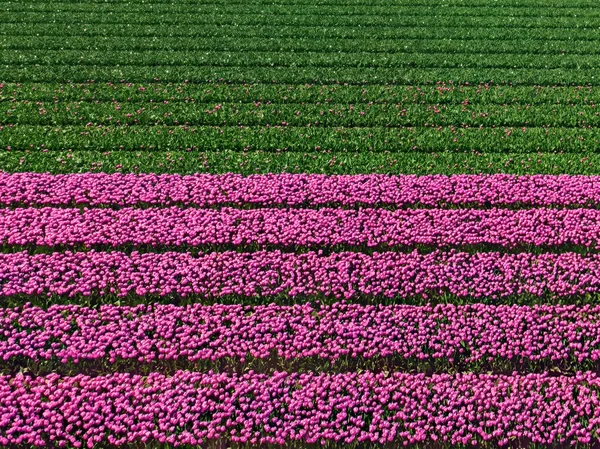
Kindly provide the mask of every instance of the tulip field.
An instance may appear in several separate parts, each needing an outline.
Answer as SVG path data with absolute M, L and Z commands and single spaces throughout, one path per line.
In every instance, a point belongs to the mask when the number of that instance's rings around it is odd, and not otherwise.
M 456 449 L 600 448 L 600 3 L 590 0 L 179 0 L 0 0 L 0 448 L 165 449 L 319 449 Z

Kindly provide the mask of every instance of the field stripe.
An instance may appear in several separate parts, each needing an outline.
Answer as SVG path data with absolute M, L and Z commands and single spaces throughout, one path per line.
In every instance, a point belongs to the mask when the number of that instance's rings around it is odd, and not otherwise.
M 204 25 L 200 27 L 189 26 L 184 29 L 170 27 L 163 33 L 161 26 L 105 23 L 100 25 L 88 24 L 81 27 L 61 29 L 59 32 L 54 24 L 38 24 L 34 25 L 15 23 L 13 24 L 4 24 L 0 31 L 0 35 L 15 37 L 33 36 L 54 37 L 58 36 L 113 37 L 207 37 L 216 36 L 228 38 L 245 38 L 257 36 L 272 38 L 287 37 L 292 38 L 297 37 L 298 31 L 295 27 L 283 25 L 267 25 L 259 27 L 248 25 L 239 25 L 233 28 L 225 25 Z M 344 39 L 418 39 L 426 41 L 432 39 L 475 40 L 484 39 L 493 42 L 514 39 L 515 33 L 526 33 L 529 41 L 547 41 L 575 39 L 594 42 L 600 39 L 598 32 L 594 29 L 574 28 L 563 31 L 541 28 L 534 31 L 528 28 L 518 27 L 507 29 L 502 26 L 464 29 L 457 27 L 436 26 L 436 28 L 423 32 L 421 27 L 399 27 L 382 26 L 378 27 L 379 38 L 375 37 L 367 30 L 358 29 L 354 26 L 335 26 L 331 27 L 318 25 L 310 28 L 310 34 L 303 36 L 303 40 L 328 39 L 335 37 Z
M 536 370 L 551 367 L 567 372 L 595 363 L 600 355 L 600 308 L 589 306 L 497 306 L 477 304 L 466 306 L 443 305 L 435 306 L 366 306 L 343 303 L 316 305 L 306 304 L 292 306 L 189 305 L 185 306 L 161 305 L 115 306 L 107 305 L 97 308 L 69 305 L 54 305 L 46 309 L 30 306 L 14 309 L 0 309 L 0 329 L 5 337 L 0 343 L 0 370 L 7 370 L 25 360 L 47 364 L 59 372 L 65 369 L 83 370 L 94 367 L 97 371 L 114 372 L 113 364 L 126 371 L 149 367 L 159 362 L 177 362 L 174 366 L 211 367 L 227 361 L 232 371 L 237 366 L 259 366 L 261 360 L 305 370 L 324 361 L 334 362 L 329 371 L 343 370 L 350 366 L 379 366 L 379 371 L 393 366 L 396 370 L 411 368 L 418 371 L 468 369 L 479 372 L 491 369 Z
M 86 376 L 64 377 L 56 375 L 36 378 L 26 375 L 0 377 L 0 390 L 4 400 L 0 442 L 5 445 L 82 444 L 118 445 L 148 440 L 167 441 L 173 446 L 206 444 L 207 440 L 230 439 L 240 443 L 259 444 L 282 444 L 344 441 L 355 442 L 419 444 L 434 439 L 440 444 L 450 445 L 484 443 L 505 444 L 512 438 L 550 444 L 575 444 L 596 441 L 598 429 L 600 379 L 593 373 L 579 373 L 575 376 L 525 375 L 481 375 L 469 374 L 428 376 L 398 373 L 301 374 L 280 372 L 270 376 L 252 373 L 236 375 L 180 371 L 171 376 L 154 373 L 146 377 L 125 374 L 91 377 Z M 19 435 L 22 419 L 34 423 L 26 434 Z M 421 430 L 424 422 L 430 423 L 427 431 Z M 135 425 L 124 425 L 133 420 Z
M 4 206 L 29 205 L 57 206 L 70 204 L 97 206 L 102 205 L 135 206 L 142 204 L 158 206 L 178 205 L 205 207 L 221 205 L 300 206 L 386 206 L 402 207 L 414 205 L 437 207 L 444 205 L 479 206 L 548 206 L 559 207 L 570 206 L 587 207 L 600 205 L 600 176 L 556 176 L 540 175 L 534 176 L 486 175 L 429 176 L 345 175 L 338 176 L 285 174 L 244 176 L 231 174 L 182 176 L 178 175 L 90 174 L 55 175 L 36 173 L 0 174 L 0 204 Z
M 35 298 L 58 297 L 83 300 L 92 297 L 107 302 L 139 297 L 147 301 L 157 298 L 168 301 L 186 297 L 219 300 L 231 298 L 261 302 L 276 300 L 295 302 L 307 297 L 329 301 L 343 299 L 384 301 L 417 302 L 450 298 L 458 302 L 501 302 L 544 298 L 545 302 L 569 300 L 600 294 L 600 254 L 582 255 L 575 253 L 547 254 L 515 253 L 463 253 L 452 250 L 448 252 L 435 251 L 429 254 L 384 252 L 369 254 L 346 252 L 323 255 L 317 251 L 295 254 L 270 251 L 242 253 L 232 251 L 194 255 L 174 252 L 157 253 L 87 252 L 39 254 L 18 253 L 0 254 L 0 295 L 13 301 L 31 301 Z
M 390 154 L 397 158 L 400 153 L 409 154 L 438 153 L 448 151 L 466 154 L 481 153 L 552 153 L 571 154 L 586 158 L 600 151 L 596 146 L 600 141 L 600 130 L 595 127 L 568 128 L 522 127 L 458 127 L 452 126 L 408 127 L 386 127 L 340 126 L 336 128 L 313 126 L 310 122 L 305 126 L 291 126 L 277 121 L 272 125 L 229 125 L 196 126 L 181 124 L 172 127 L 165 124 L 126 126 L 87 123 L 76 126 L 66 125 L 44 126 L 12 125 L 2 126 L 0 133 L 4 139 L 6 150 L 65 151 L 98 150 L 124 152 L 184 151 L 197 152 L 226 151 L 262 151 L 266 153 L 336 151 L 350 155 L 361 152 Z
M 516 86 L 480 83 L 472 85 L 444 82 L 411 86 L 389 85 L 385 86 L 324 84 L 279 84 L 267 83 L 237 84 L 208 83 L 200 84 L 187 82 L 171 83 L 141 83 L 121 82 L 94 83 L 3 83 L 0 87 L 0 101 L 5 120 L 10 120 L 10 115 L 21 107 L 33 108 L 32 104 L 26 105 L 25 100 L 54 103 L 61 96 L 56 108 L 75 101 L 80 107 L 80 113 L 85 111 L 89 103 L 98 104 L 100 108 L 118 101 L 122 109 L 130 105 L 155 105 L 159 111 L 171 107 L 176 110 L 185 107 L 177 103 L 191 103 L 188 107 L 196 109 L 213 109 L 220 102 L 222 112 L 252 104 L 257 107 L 269 108 L 273 105 L 297 104 L 305 103 L 307 108 L 338 109 L 345 107 L 349 110 L 351 105 L 370 103 L 373 108 L 406 108 L 407 113 L 436 105 L 444 110 L 444 105 L 467 107 L 467 112 L 475 105 L 479 108 L 488 107 L 492 110 L 502 107 L 512 111 L 521 106 L 559 108 L 578 105 L 577 112 L 593 110 L 600 101 L 600 90 L 589 86 L 583 87 Z M 53 108 L 46 108 L 47 115 L 55 112 Z M 525 107 L 521 112 L 530 110 Z M 541 114 L 537 109 L 536 116 Z M 435 115 L 435 111 L 428 110 Z
M 401 70 L 391 70 L 391 68 L 349 67 L 274 67 L 247 67 L 242 71 L 237 66 L 225 66 L 221 67 L 207 66 L 182 67 L 157 65 L 145 66 L 130 66 L 126 64 L 117 67 L 96 65 L 80 66 L 38 66 L 34 72 L 35 65 L 21 67 L 18 65 L 0 66 L 0 78 L 7 82 L 60 82 L 66 80 L 70 82 L 86 83 L 90 80 L 97 82 L 111 82 L 122 80 L 130 82 L 180 82 L 187 79 L 190 83 L 205 83 L 210 82 L 242 85 L 255 82 L 325 84 L 337 83 L 355 86 L 408 86 L 424 83 L 434 84 L 437 80 L 476 84 L 492 82 L 525 86 L 574 86 L 599 86 L 600 80 L 597 70 L 591 69 L 550 68 L 544 69 L 508 68 L 504 69 L 460 68 L 440 68 L 436 69 L 414 68 L 405 68 Z
M 330 209 L 263 209 L 243 210 L 226 208 L 218 210 L 170 208 L 146 209 L 68 209 L 54 208 L 0 209 L 0 242 L 6 246 L 49 247 L 134 247 L 196 249 L 208 246 L 226 247 L 339 248 L 398 248 L 411 249 L 417 246 L 434 247 L 492 246 L 498 248 L 526 248 L 532 251 L 535 247 L 600 249 L 600 211 L 587 209 L 563 210 L 550 209 L 514 210 L 493 209 L 487 210 L 409 210 L 362 209 L 356 210 Z

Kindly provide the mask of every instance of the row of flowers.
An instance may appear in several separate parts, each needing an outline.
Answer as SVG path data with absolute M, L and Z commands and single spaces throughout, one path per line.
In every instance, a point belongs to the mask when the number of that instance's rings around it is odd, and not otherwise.
M 554 246 L 573 245 L 598 248 L 600 244 L 600 209 L 529 209 L 521 210 L 499 209 L 412 209 L 404 210 L 368 209 L 350 210 L 326 208 L 314 209 L 183 209 L 178 207 L 142 209 L 137 208 L 81 210 L 43 207 L 34 208 L 0 209 L 0 242 L 10 245 L 96 245 L 121 246 L 126 245 L 179 246 L 218 245 L 266 245 L 311 247 L 343 245 L 347 246 L 394 247 L 421 245 L 444 246 L 479 245 L 484 244 L 511 247 L 522 245 Z
M 396 207 L 415 205 L 425 206 L 456 205 L 583 206 L 600 204 L 600 176 L 540 175 L 525 176 L 497 175 L 432 175 L 428 176 L 348 175 L 331 176 L 312 174 L 278 174 L 242 176 L 233 174 L 215 175 L 202 174 L 183 176 L 179 175 L 131 174 L 80 174 L 58 175 L 31 173 L 0 174 L 0 205 L 117 205 L 121 206 L 142 204 L 166 206 L 175 204 L 199 206 L 232 205 L 285 206 L 303 205 L 308 206 L 337 205 L 349 206 L 366 205 L 370 206 L 385 205 Z
M 304 304 L 291 306 L 191 305 L 187 306 L 159 305 L 120 306 L 104 305 L 97 309 L 74 305 L 53 305 L 46 310 L 28 305 L 21 308 L 0 309 L 0 360 L 23 357 L 34 360 L 53 359 L 61 362 L 103 359 L 112 363 L 118 360 L 150 361 L 157 360 L 213 361 L 218 359 L 235 358 L 243 361 L 248 357 L 264 359 L 274 356 L 284 359 L 318 358 L 334 361 L 341 357 L 361 358 L 394 357 L 401 359 L 488 362 L 497 358 L 536 361 L 597 361 L 600 357 L 600 306 L 496 306 L 479 304 L 463 306 L 448 305 L 428 306 L 364 306 L 342 302 L 329 305 Z
M 242 375 L 221 374 L 178 371 L 171 377 L 156 373 L 144 377 L 121 373 L 95 377 L 82 376 L 62 377 L 55 374 L 36 378 L 21 375 L 0 377 L 0 445 L 94 446 L 99 443 L 118 445 L 136 442 L 157 442 L 175 445 L 197 445 L 213 439 L 226 438 L 233 442 L 282 444 L 297 441 L 312 443 L 341 442 L 416 443 L 437 441 L 452 444 L 476 444 L 480 442 L 503 445 L 513 441 L 547 444 L 597 443 L 600 430 L 600 378 L 592 373 L 552 377 L 545 374 L 505 375 L 444 374 L 431 376 L 394 373 L 305 374 L 277 372 L 270 376 L 250 372 Z
M 600 292 L 600 254 L 583 255 L 575 253 L 550 254 L 512 253 L 468 253 L 451 250 L 446 252 L 436 251 L 426 254 L 417 253 L 377 252 L 370 254 L 347 252 L 325 254 L 320 250 L 297 254 L 278 251 L 262 251 L 243 253 L 234 251 L 203 253 L 196 256 L 181 252 L 148 253 L 100 252 L 92 250 L 88 252 L 70 252 L 32 255 L 25 251 L 0 254 L 0 296 L 43 295 L 88 296 L 98 294 L 110 294 L 120 297 L 131 295 L 201 295 L 215 298 L 234 295 L 250 298 L 280 296 L 290 298 L 314 295 L 329 298 L 352 298 L 357 296 L 394 298 L 419 297 L 426 300 L 430 295 L 447 294 L 474 299 L 496 299 L 513 295 L 558 296 L 593 294 Z

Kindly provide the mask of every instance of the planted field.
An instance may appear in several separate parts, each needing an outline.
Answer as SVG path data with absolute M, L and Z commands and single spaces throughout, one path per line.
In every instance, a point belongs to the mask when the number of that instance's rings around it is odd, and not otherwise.
M 78 446 L 79 440 L 72 434 L 80 422 L 92 422 L 84 434 L 87 440 L 118 446 L 133 442 L 157 441 L 168 446 L 195 446 L 212 439 L 227 437 L 231 444 L 248 443 L 253 446 L 268 444 L 280 445 L 299 441 L 311 444 L 344 444 L 356 442 L 386 444 L 400 439 L 412 445 L 438 439 L 457 445 L 476 445 L 478 440 L 497 441 L 501 446 L 521 438 L 539 444 L 554 443 L 553 435 L 564 435 L 565 445 L 592 442 L 598 430 L 597 420 L 588 417 L 597 411 L 598 377 L 590 373 L 570 377 L 539 375 L 509 376 L 464 374 L 423 376 L 399 373 L 390 375 L 366 373 L 322 374 L 277 373 L 271 376 L 251 372 L 243 375 L 180 372 L 170 377 L 155 373 L 143 378 L 122 373 L 98 377 L 79 376 L 64 378 L 52 376 L 29 379 L 22 376 L 0 379 L 0 391 L 8 404 L 2 411 L 5 419 L 23 418 L 34 422 L 26 435 L 2 437 L 1 444 L 43 445 L 45 433 L 51 432 L 57 444 Z M 474 414 L 486 416 L 482 422 L 465 426 Z M 430 422 L 427 431 L 423 430 L 423 422 Z M 542 417 L 536 410 L 544 410 Z
M 41 2 L 0 2 L 0 149 L 0 164 L 10 171 L 89 172 L 234 173 L 432 173 L 600 174 L 598 88 L 600 11 L 593 2 L 570 1 L 555 5 L 534 0 L 508 1 L 378 2 L 367 6 L 358 2 L 262 2 L 82 2 L 61 1 Z
M 279 448 L 521 448 L 598 447 L 600 439 L 600 6 L 592 0 L 454 0 L 426 1 L 291 0 L 71 1 L 0 0 L 0 446 L 9 448 Z
M 546 173 L 597 173 L 600 112 L 596 106 L 599 94 L 594 86 L 513 86 L 488 82 L 472 86 L 457 81 L 426 85 L 383 85 L 368 83 L 361 85 L 323 85 L 313 81 L 309 84 L 277 84 L 206 82 L 167 83 L 147 82 L 67 84 L 45 83 L 3 84 L 0 93 L 0 138 L 4 148 L 2 162 L 13 171 L 49 171 L 58 173 L 88 171 L 150 171 L 163 173 L 228 172 L 254 173 L 275 172 L 356 173 Z
M 230 444 L 385 444 L 504 445 L 512 441 L 554 445 L 596 442 L 600 337 L 599 178 L 582 176 L 529 176 L 491 175 L 429 176 L 220 175 L 50 174 L 23 173 L 0 176 L 1 276 L 0 349 L 3 417 L 0 432 L 3 444 L 116 446 L 146 443 L 174 446 L 226 441 Z M 73 404 L 96 404 L 82 413 Z M 33 422 L 24 433 L 21 419 Z

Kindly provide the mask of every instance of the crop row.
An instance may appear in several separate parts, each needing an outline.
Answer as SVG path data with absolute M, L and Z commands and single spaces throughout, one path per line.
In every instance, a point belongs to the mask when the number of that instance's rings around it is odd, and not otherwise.
M 118 49 L 109 51 L 85 50 L 0 50 L 0 64 L 6 67 L 48 67 L 69 65 L 79 67 L 91 66 L 98 67 L 128 66 L 149 67 L 155 66 L 176 67 L 202 67 L 207 66 L 215 68 L 237 67 L 258 68 L 283 67 L 292 68 L 329 68 L 333 69 L 356 68 L 410 69 L 417 68 L 429 69 L 442 68 L 466 69 L 470 68 L 483 69 L 599 69 L 600 65 L 597 55 L 578 55 L 572 54 L 539 56 L 535 54 L 497 54 L 491 55 L 447 53 L 443 52 L 421 53 L 372 53 L 368 51 L 343 53 L 326 51 L 322 52 L 255 51 L 251 50 L 231 51 L 205 51 L 191 52 L 184 50 L 178 50 L 143 52 Z
M 473 445 L 485 443 L 503 446 L 515 440 L 521 443 L 573 445 L 580 443 L 596 443 L 600 425 L 600 381 L 594 373 L 583 373 L 573 377 L 538 375 L 435 375 L 430 377 L 400 373 L 374 374 L 370 372 L 329 375 L 278 372 L 270 376 L 252 373 L 233 375 L 180 371 L 170 377 L 157 373 L 144 377 L 120 373 L 107 376 L 89 377 L 85 376 L 63 377 L 56 375 L 34 378 L 28 376 L 0 377 L 0 395 L 4 398 L 0 407 L 0 443 L 7 446 L 18 445 L 92 447 L 98 443 L 116 446 L 132 443 L 167 443 L 174 446 L 206 444 L 208 440 L 223 439 L 233 443 L 247 442 L 252 444 L 325 443 L 436 443 Z
M 574 253 L 547 254 L 485 252 L 472 254 L 451 250 L 447 252 L 436 251 L 427 254 L 387 252 L 368 254 L 353 252 L 343 252 L 326 255 L 320 251 L 298 254 L 269 251 L 242 253 L 233 251 L 202 253 L 196 256 L 180 252 L 148 253 L 92 252 L 70 252 L 32 255 L 25 252 L 0 254 L 0 295 L 17 299 L 56 296 L 65 298 L 106 296 L 105 300 L 127 297 L 160 298 L 169 301 L 175 298 L 245 298 L 259 301 L 281 299 L 286 302 L 308 297 L 331 299 L 423 300 L 449 295 L 458 300 L 477 301 L 504 301 L 522 297 L 543 299 L 590 296 L 600 292 L 600 254 L 582 255 Z
M 137 13 L 141 15 L 158 15 L 184 14 L 199 16 L 210 14 L 229 15 L 254 15 L 259 13 L 271 15 L 304 15 L 369 16 L 388 17 L 392 16 L 433 18 L 440 17 L 440 7 L 432 5 L 389 4 L 383 5 L 312 4 L 306 3 L 294 4 L 275 2 L 267 4 L 259 2 L 235 3 L 213 3 L 197 4 L 192 8 L 188 3 L 153 3 L 150 9 L 148 3 L 131 3 L 127 4 L 111 2 L 106 2 L 99 5 L 93 2 L 75 3 L 59 1 L 40 3 L 0 3 L 0 10 L 11 13 L 87 13 L 124 14 Z M 561 8 L 546 5 L 530 8 L 505 6 L 501 8 L 493 6 L 474 8 L 470 6 L 449 5 L 445 4 L 443 8 L 444 15 L 455 17 L 530 17 L 543 18 L 552 17 L 588 19 L 600 17 L 600 12 L 594 8 L 580 8 L 571 4 Z
M 452 125 L 424 127 L 403 127 L 397 128 L 374 126 L 323 127 L 318 125 L 292 126 L 275 118 L 277 124 L 252 126 L 230 124 L 223 126 L 191 125 L 96 125 L 90 122 L 85 124 L 57 126 L 27 125 L 18 124 L 0 125 L 0 144 L 3 150 L 53 150 L 150 151 L 255 151 L 316 153 L 320 151 L 333 151 L 343 153 L 361 152 L 420 153 L 440 152 L 485 153 L 543 153 L 548 152 L 575 153 L 582 158 L 599 152 L 600 128 L 590 126 L 579 128 L 553 128 L 520 126 L 462 127 Z
M 247 152 L 227 151 L 191 153 L 187 151 L 170 151 L 145 153 L 88 151 L 73 152 L 69 150 L 46 152 L 26 151 L 0 152 L 3 170 L 14 172 L 39 172 L 59 174 L 85 173 L 89 172 L 126 173 L 192 174 L 200 173 L 219 174 L 234 172 L 246 175 L 277 173 L 314 173 L 334 175 L 351 174 L 378 174 L 399 175 L 408 173 L 422 175 L 443 174 L 448 175 L 471 174 L 494 174 L 505 173 L 517 175 L 545 174 L 550 175 L 600 175 L 600 156 L 593 154 L 583 156 L 572 153 L 563 154 L 541 153 L 470 153 L 443 152 L 430 154 L 422 153 L 355 153 L 340 152 L 304 153 L 288 152 L 278 153 L 259 151 Z
M 8 101 L 0 102 L 0 125 L 77 126 L 113 126 L 117 128 L 125 126 L 175 126 L 184 124 L 194 126 L 249 126 L 336 127 L 383 127 L 390 128 L 413 127 L 428 127 L 433 128 L 453 126 L 457 128 L 480 127 L 515 127 L 540 132 L 532 128 L 557 128 L 558 132 L 567 132 L 561 128 L 576 127 L 583 128 L 600 126 L 600 108 L 596 104 L 571 106 L 565 105 L 525 105 L 469 104 L 469 99 L 465 97 L 462 104 L 417 104 L 413 102 L 389 104 L 296 104 L 272 103 L 247 99 L 245 103 L 201 103 L 190 100 L 186 102 L 155 101 L 144 103 L 109 101 L 101 102 L 35 102 L 28 100 L 17 102 Z
M 596 361 L 600 358 L 600 308 L 587 306 L 494 306 L 478 304 L 467 306 L 444 305 L 432 306 L 365 306 L 340 303 L 316 307 L 308 304 L 291 306 L 190 305 L 186 306 L 160 305 L 117 306 L 105 305 L 97 309 L 73 305 L 51 306 L 46 310 L 28 305 L 22 308 L 0 309 L 0 360 L 57 360 L 64 364 L 69 362 L 106 361 L 112 364 L 120 360 L 148 363 L 154 361 L 214 361 L 227 358 L 243 363 L 247 358 L 297 360 L 315 358 L 334 362 L 340 358 L 365 359 L 395 358 L 401 363 L 412 359 L 424 362 L 437 359 L 451 366 L 458 363 L 473 365 L 506 359 L 518 366 L 524 362 L 546 362 L 550 363 Z
M 349 174 L 391 174 L 395 175 L 407 173 L 423 175 L 440 174 L 452 175 L 459 174 L 489 174 L 506 173 L 518 175 L 546 174 L 551 175 L 573 174 L 600 175 L 600 155 L 595 154 L 579 155 L 572 153 L 561 154 L 543 153 L 470 153 L 442 152 L 430 154 L 425 153 L 319 152 L 310 153 L 290 152 L 277 153 L 260 151 L 244 152 L 221 151 L 213 152 L 166 151 L 140 152 L 89 151 L 81 150 L 76 152 L 55 150 L 48 152 L 26 151 L 0 151 L 0 166 L 7 172 L 36 172 L 62 174 L 93 172 L 122 173 L 193 174 L 198 172 L 216 174 L 235 172 L 246 175 L 274 173 L 317 173 L 334 175 Z
M 109 39 L 100 39 L 96 36 L 67 37 L 59 42 L 55 36 L 34 37 L 32 36 L 12 37 L 0 40 L 3 50 L 38 51 L 74 50 L 111 51 L 127 49 L 138 52 L 165 51 L 202 51 L 206 52 L 223 51 L 237 52 L 244 51 L 264 52 L 283 51 L 292 51 L 296 53 L 344 53 L 349 54 L 362 52 L 407 54 L 418 53 L 476 54 L 483 55 L 510 54 L 514 56 L 533 54 L 585 55 L 600 54 L 597 41 L 575 40 L 527 40 L 447 39 L 390 39 L 380 38 L 330 39 L 296 39 L 288 37 L 260 37 L 248 38 L 223 36 L 217 40 L 209 38 L 164 36 L 157 40 L 134 40 L 124 37 L 113 37 Z
M 83 25 L 109 23 L 169 25 L 183 25 L 192 24 L 197 26 L 202 24 L 225 25 L 281 25 L 302 27 L 311 26 L 354 26 L 369 27 L 388 26 L 437 27 L 478 28 L 495 27 L 535 29 L 540 28 L 597 28 L 600 24 L 600 16 L 582 17 L 563 16 L 545 17 L 540 15 L 511 17 L 495 14 L 480 16 L 455 15 L 450 13 L 424 16 L 420 14 L 408 15 L 402 14 L 388 15 L 355 16 L 330 13 L 319 14 L 319 10 L 305 14 L 298 12 L 291 14 L 264 14 L 259 11 L 251 13 L 243 13 L 245 8 L 237 8 L 237 12 L 230 13 L 217 11 L 195 14 L 187 12 L 156 14 L 152 13 L 122 12 L 111 14 L 96 7 L 94 11 L 88 12 L 57 11 L 47 12 L 36 12 L 24 11 L 17 14 L 7 11 L 0 12 L 0 23 L 53 24 Z M 285 11 L 285 7 L 275 7 L 279 11 Z M 268 6 L 264 5 L 260 9 L 269 10 Z M 307 7 L 302 6 L 299 11 Z
M 547 209 L 513 210 L 501 209 L 479 210 L 466 209 L 452 210 L 402 210 L 368 209 L 350 210 L 323 208 L 319 209 L 257 209 L 245 210 L 225 208 L 218 210 L 170 208 L 155 209 L 90 209 L 34 208 L 0 209 L 0 244 L 6 245 L 63 247 L 68 246 L 134 247 L 145 246 L 164 248 L 215 246 L 308 248 L 315 247 L 363 247 L 384 249 L 422 245 L 429 247 L 490 246 L 513 248 L 536 246 L 546 247 L 579 246 L 600 250 L 600 211 L 595 209 Z
M 560 9 L 565 8 L 577 8 L 577 10 L 594 9 L 598 5 L 592 0 L 571 0 L 554 3 L 543 2 L 539 0 L 505 0 L 495 4 L 485 0 L 471 0 L 467 2 L 463 0 L 447 0 L 443 2 L 442 8 L 455 7 L 484 8 L 518 8 L 522 10 L 544 8 Z M 364 2 L 357 0 L 279 0 L 275 1 L 267 0 L 254 0 L 250 3 L 242 0 L 231 1 L 217 0 L 183 0 L 177 4 L 200 6 L 209 5 L 244 5 L 248 4 L 269 5 L 279 4 L 284 5 L 314 5 L 363 6 Z M 412 0 L 403 2 L 403 6 L 417 6 L 434 8 L 431 3 L 421 0 Z M 115 5 L 120 4 L 118 0 L 87 0 L 86 3 L 98 3 L 103 5 L 107 3 Z M 59 5 L 77 3 L 76 0 L 50 0 L 47 4 Z M 171 2 L 163 0 L 144 1 L 145 5 L 173 4 Z M 386 6 L 390 4 L 385 0 L 374 0 L 372 5 L 381 6 Z M 35 4 L 35 0 L 25 0 L 19 4 L 27 5 Z M 0 5 L 10 5 L 12 1 L 2 0 Z
M 108 22 L 104 23 L 87 23 L 81 26 L 68 25 L 59 29 L 51 23 L 3 23 L 0 32 L 0 36 L 7 36 L 4 43 L 27 36 L 58 37 L 102 37 L 106 39 L 120 37 L 138 38 L 143 37 L 167 38 L 172 37 L 210 37 L 247 39 L 256 37 L 275 38 L 293 38 L 305 40 L 326 39 L 352 39 L 356 40 L 391 39 L 418 39 L 423 40 L 436 39 L 469 40 L 467 39 L 494 41 L 514 40 L 516 35 L 526 35 L 527 39 L 537 41 L 570 40 L 598 41 L 600 38 L 595 28 L 548 28 L 506 27 L 464 28 L 452 26 L 422 27 L 397 27 L 386 25 L 377 28 L 377 35 L 374 36 L 372 27 L 363 28 L 351 26 L 312 26 L 304 33 L 295 26 L 266 24 L 260 27 L 249 25 L 230 26 L 210 24 L 196 25 L 192 22 L 184 28 L 175 28 L 171 25 L 118 23 Z
M 385 175 L 343 175 L 335 176 L 300 174 L 276 174 L 244 176 L 234 174 L 208 175 L 102 174 L 55 175 L 36 173 L 0 173 L 0 204 L 4 206 L 29 205 L 66 206 L 70 205 L 109 206 L 136 206 L 142 204 L 160 206 L 178 205 L 204 207 L 230 205 L 238 206 L 253 205 L 261 207 L 282 206 L 297 206 L 316 207 L 330 205 L 353 207 L 360 206 L 390 206 L 395 207 L 418 206 L 432 207 L 457 206 L 519 206 L 554 206 L 563 207 L 592 206 L 597 207 L 600 203 L 600 176 L 560 176 L 538 175 L 529 176 L 495 175 L 418 176 L 412 175 L 389 176 Z
M 96 65 L 22 65 L 18 64 L 0 65 L 0 79 L 9 82 L 63 82 L 67 80 L 74 82 L 129 80 L 133 82 L 150 82 L 158 80 L 165 82 L 180 82 L 186 80 L 196 83 L 222 82 L 237 83 L 317 83 L 322 84 L 345 83 L 357 85 L 375 85 L 390 84 L 409 85 L 431 83 L 441 80 L 453 80 L 458 83 L 503 82 L 511 82 L 516 85 L 574 86 L 589 85 L 598 86 L 600 82 L 597 69 L 549 68 L 544 69 L 524 68 L 432 68 L 426 67 L 395 70 L 389 68 L 359 67 L 302 67 L 294 65 L 286 66 L 270 66 L 270 62 L 263 67 L 250 66 L 250 60 L 243 70 L 239 66 L 173 66 L 161 65 L 160 61 L 143 65 L 132 65 L 125 63 L 117 67 L 104 64 Z
M 117 102 L 122 109 L 134 103 L 140 107 L 163 107 L 165 101 L 174 109 L 188 104 L 238 104 L 240 108 L 249 103 L 265 107 L 277 105 L 319 106 L 352 104 L 355 108 L 378 105 L 397 105 L 403 108 L 419 106 L 425 108 L 434 104 L 439 108 L 444 105 L 505 107 L 510 111 L 520 106 L 524 109 L 536 106 L 561 106 L 574 109 L 577 114 L 600 103 L 600 90 L 594 87 L 526 86 L 514 86 L 502 84 L 478 84 L 474 86 L 447 82 L 439 82 L 429 85 L 404 86 L 400 85 L 363 85 L 274 84 L 174 83 L 131 83 L 123 81 L 116 83 L 45 83 L 41 84 L 23 83 L 0 83 L 0 104 L 4 111 L 29 103 L 38 103 L 50 112 L 66 103 L 79 103 L 80 107 L 85 108 L 85 103 L 94 103 L 100 110 L 105 102 Z M 118 112 L 115 105 L 113 113 Z

